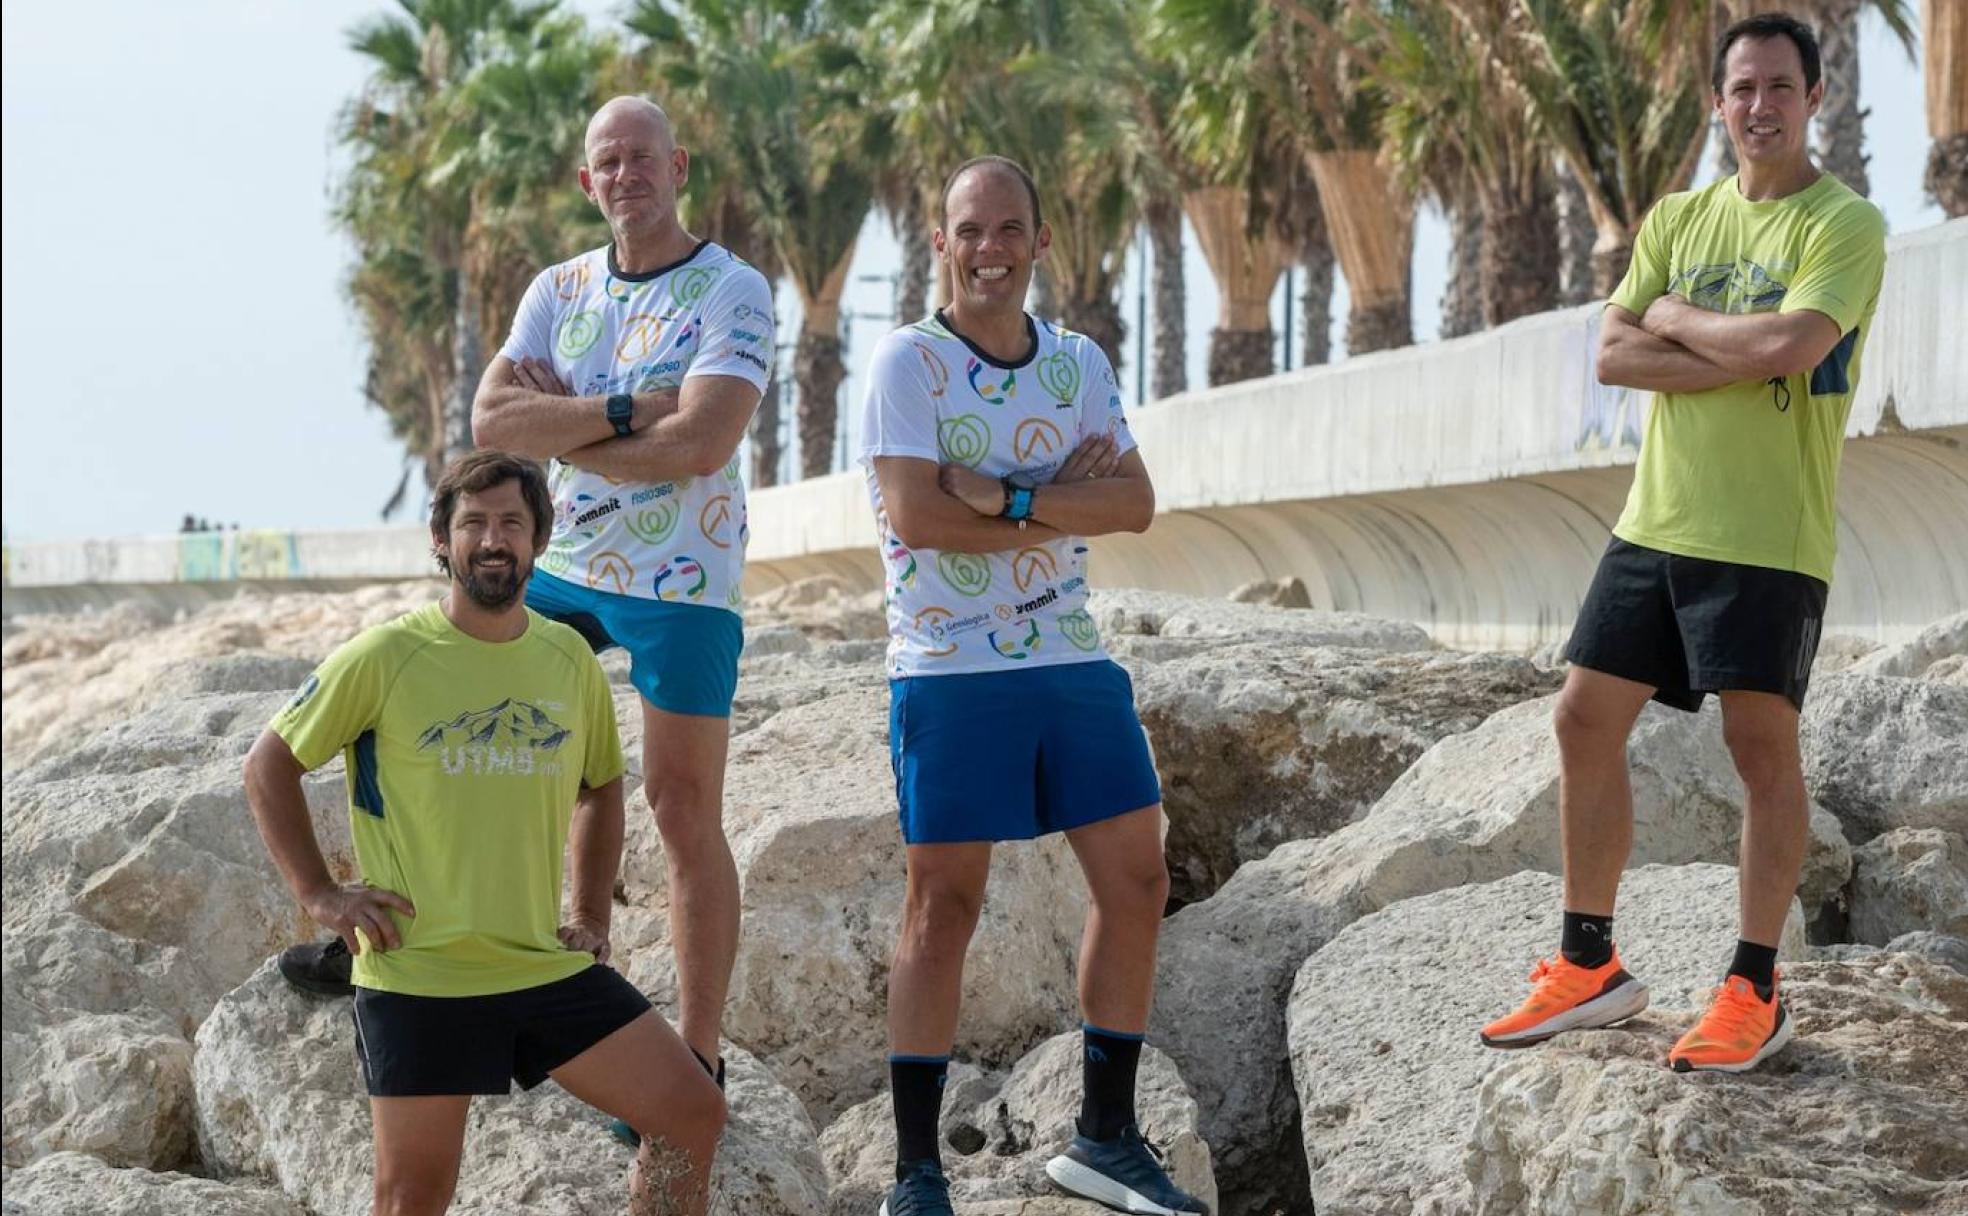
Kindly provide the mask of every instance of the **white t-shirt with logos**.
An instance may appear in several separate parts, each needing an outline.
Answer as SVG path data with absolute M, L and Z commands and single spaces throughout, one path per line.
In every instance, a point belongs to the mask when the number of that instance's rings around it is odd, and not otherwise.
M 891 636 L 886 665 L 891 678 L 1015 670 L 1105 658 L 1095 623 L 1086 611 L 1086 541 L 1070 536 L 979 555 L 905 547 L 889 526 L 872 460 L 877 457 L 912 457 L 942 463 L 961 463 L 994 478 L 1021 471 L 1044 486 L 1085 438 L 1103 433 L 1114 436 L 1122 453 L 1134 448 L 1111 365 L 1097 344 L 1085 336 L 1027 317 L 1033 351 L 1022 363 L 1003 365 L 950 329 L 941 313 L 887 335 L 875 349 L 862 421 L 860 453 L 880 535 L 886 578 L 886 611 Z
M 680 386 L 687 377 L 724 374 L 765 387 L 774 359 L 774 317 L 769 287 L 762 274 L 721 246 L 706 241 L 679 262 L 642 274 L 621 274 L 615 267 L 612 245 L 584 253 L 537 275 L 522 300 L 502 354 L 516 363 L 525 356 L 548 361 L 576 396 L 644 392 Z M 549 473 L 556 511 L 552 539 L 538 566 L 551 575 L 598 591 L 738 611 L 747 531 L 746 493 L 736 454 L 718 474 L 659 483 L 623 482 L 555 460 Z

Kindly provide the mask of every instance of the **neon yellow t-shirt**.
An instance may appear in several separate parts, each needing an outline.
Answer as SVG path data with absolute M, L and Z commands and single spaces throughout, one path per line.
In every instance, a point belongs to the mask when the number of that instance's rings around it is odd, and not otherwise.
M 593 965 L 591 954 L 566 950 L 557 940 L 565 845 L 579 787 L 598 787 L 622 775 L 624 766 L 607 680 L 578 633 L 529 611 L 527 633 L 508 643 L 487 643 L 459 631 L 435 603 L 358 635 L 323 662 L 271 723 L 302 764 L 312 770 L 341 752 L 346 758 L 353 841 L 363 881 L 407 896 L 418 912 L 414 918 L 393 913 L 403 945 L 383 954 L 366 948 L 354 961 L 353 982 L 360 987 L 425 996 L 471 996 L 513 991 L 562 980 Z
M 1639 315 L 1658 297 L 1671 291 L 1706 309 L 1733 314 L 1813 310 L 1830 318 L 1844 336 L 1817 368 L 1776 381 L 1744 381 L 1697 393 L 1655 393 L 1633 484 L 1614 534 L 1631 543 L 1676 554 L 1799 572 L 1830 583 L 1835 555 L 1835 494 L 1845 425 L 1884 268 L 1884 219 L 1878 209 L 1828 173 L 1808 188 L 1781 199 L 1753 203 L 1741 196 L 1734 177 L 1662 199 L 1643 222 L 1628 272 L 1609 302 Z

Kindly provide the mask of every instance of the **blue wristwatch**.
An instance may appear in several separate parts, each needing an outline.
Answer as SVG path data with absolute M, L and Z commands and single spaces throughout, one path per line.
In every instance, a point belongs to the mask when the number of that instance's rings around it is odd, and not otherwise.
M 1036 484 L 1028 475 L 1015 471 L 1000 478 L 1004 492 L 1004 505 L 1001 511 L 1001 517 L 1022 523 L 1030 518 Z
M 617 437 L 628 437 L 634 432 L 631 424 L 634 408 L 634 397 L 627 393 L 617 393 L 607 397 L 605 403 L 605 417 L 613 425 Z

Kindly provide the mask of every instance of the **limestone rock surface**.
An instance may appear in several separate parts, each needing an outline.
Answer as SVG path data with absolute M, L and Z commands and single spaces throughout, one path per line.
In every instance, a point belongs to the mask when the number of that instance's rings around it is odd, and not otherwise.
M 120 1168 L 82 1152 L 62 1152 L 40 1158 L 27 1168 L 9 1171 L 0 1203 L 0 1216 L 308 1216 L 301 1206 L 268 1188 L 220 1182 L 179 1173 L 159 1173 L 137 1168 Z
M 1510 1054 L 1489 1069 L 1476 1096 L 1464 1161 L 1471 1210 L 1479 1214 L 1553 1216 L 1590 1212 L 1616 1216 L 1773 1216 L 1833 1212 L 1855 1216 L 1968 1212 L 1968 977 L 1908 956 L 1879 952 L 1847 963 L 1805 962 L 1786 967 L 1782 993 L 1798 1030 L 1791 1044 L 1751 1075 L 1679 1077 L 1660 1065 L 1680 1026 L 1650 1017 L 1632 1031 L 1563 1036 L 1538 1050 Z
M 1314 606 L 1308 589 L 1302 579 L 1296 576 L 1255 581 L 1238 586 L 1226 597 L 1233 602 L 1294 609 L 1310 609 Z
M 1953 683 L 1968 683 L 1968 611 L 1934 622 L 1906 643 L 1881 648 L 1867 655 L 1854 665 L 1853 671 L 1864 674 L 1925 679 Z
M 222 1178 L 271 1178 L 282 1192 L 321 1216 L 362 1216 L 370 1210 L 371 1162 L 369 1107 L 356 1060 L 349 1001 L 315 999 L 288 989 L 270 962 L 217 1006 L 199 1031 L 195 1064 L 200 1148 L 207 1164 Z M 458 1194 L 451 1211 L 462 1216 L 522 1211 L 539 1216 L 598 1216 L 623 1210 L 632 1154 L 606 1135 L 607 1119 L 549 1082 L 530 1092 L 474 1100 Z M 826 1181 L 814 1131 L 799 1103 L 753 1057 L 733 1046 L 726 1049 L 731 1114 L 713 1181 L 719 1216 L 806 1216 L 825 1202 Z
M 52 1152 L 87 1152 L 111 1165 L 150 1168 L 181 1164 L 191 1146 L 192 1048 L 174 1024 L 154 1011 L 137 1013 L 82 1014 L 24 1033 L 9 1028 L 6 1054 L 5 1161 L 16 1166 Z
M 1160 662 L 1130 661 L 1138 708 L 1153 747 L 1170 824 L 1167 845 L 1174 898 L 1183 904 L 1208 897 L 1244 862 L 1258 859 L 1283 842 L 1324 835 L 1359 818 L 1427 748 L 1445 736 L 1472 729 L 1501 709 L 1556 691 L 1560 677 L 1513 657 L 1436 651 L 1389 653 L 1305 646 L 1290 640 L 1212 644 L 1193 655 Z
M 1494 881 L 1524 870 L 1558 871 L 1557 751 L 1549 729 L 1549 698 L 1504 709 L 1476 729 L 1437 742 L 1393 784 L 1365 817 L 1321 839 L 1290 842 L 1240 869 L 1213 898 L 1180 910 L 1163 928 L 1152 1040 L 1173 1055 L 1198 1096 L 1230 1216 L 1268 1215 L 1302 1193 L 1294 1095 L 1282 1069 L 1252 1063 L 1285 1060 L 1284 1003 L 1300 963 L 1346 924 L 1398 901 L 1460 884 Z M 1690 715 L 1655 707 L 1643 712 L 1628 749 L 1635 808 L 1633 864 L 1734 863 L 1741 820 L 1741 788 L 1721 739 L 1718 712 Z M 1850 851 L 1830 816 L 1815 810 L 1801 894 L 1813 908 L 1834 899 L 1850 876 Z
M 986 1074 L 969 1065 L 955 1064 L 946 1088 L 941 1122 L 942 1154 L 954 1201 L 962 1212 L 997 1212 L 1007 1216 L 1099 1216 L 1104 1207 L 1062 1195 L 1044 1174 L 1044 1165 L 1070 1142 L 1081 1096 L 1080 1034 L 1076 1031 L 1051 1037 L 1006 1072 Z M 820 1137 L 833 1186 L 828 1216 L 864 1216 L 877 1210 L 893 1181 L 894 1142 L 892 1101 L 886 1092 L 844 1112 Z M 1152 1046 L 1143 1052 L 1138 1075 L 1137 1120 L 1145 1137 L 1162 1151 L 1172 1180 L 1215 1208 L 1216 1192 L 1208 1146 L 1199 1132 L 1197 1107 L 1172 1062 Z
M 1854 669 L 1814 683 L 1802 718 L 1801 735 L 1807 784 L 1814 798 L 1841 821 L 1850 840 L 1860 844 L 1896 827 L 1933 827 L 1968 836 L 1968 729 L 1968 683 L 1865 673 Z
M 1332 646 L 1390 652 L 1434 649 L 1434 643 L 1420 626 L 1350 613 L 1334 613 L 1201 599 L 1173 593 L 1127 589 L 1094 590 L 1089 597 L 1088 610 L 1100 628 L 1103 638 L 1136 635 L 1182 638 L 1266 637 L 1307 646 Z
M 1883 945 L 1903 934 L 1925 929 L 1955 936 L 1968 936 L 1968 841 L 1956 833 L 1940 829 L 1897 828 L 1861 845 L 1855 852 L 1850 904 L 1851 934 L 1856 942 Z
M 1463 1145 L 1477 1116 L 1477 1093 L 1485 1076 L 1511 1056 L 1480 1047 L 1477 1029 L 1522 1001 L 1533 961 L 1553 951 L 1560 903 L 1559 879 L 1530 872 L 1405 900 L 1352 924 L 1308 959 L 1296 978 L 1287 1015 L 1292 1071 L 1302 1113 L 1302 1134 L 1319 1216 L 1388 1216 L 1469 1211 L 1472 1192 L 1463 1168 Z M 1729 866 L 1643 866 L 1623 882 L 1616 936 L 1623 961 L 1651 990 L 1650 1024 L 1668 1028 L 1692 1020 L 1726 967 L 1737 930 L 1737 880 Z M 1426 960 L 1426 966 L 1402 968 L 1400 983 L 1369 983 L 1395 959 Z M 1793 958 L 1805 947 L 1795 904 L 1782 949 Z M 1630 1033 L 1618 1029 L 1564 1037 Z

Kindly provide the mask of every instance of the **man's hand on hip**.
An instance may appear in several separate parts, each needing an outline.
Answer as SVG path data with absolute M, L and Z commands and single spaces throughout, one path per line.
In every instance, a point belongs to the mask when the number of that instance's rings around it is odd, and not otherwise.
M 562 925 L 558 931 L 559 942 L 570 951 L 583 951 L 591 953 L 597 963 L 607 963 L 610 956 L 609 927 L 606 923 L 598 923 L 589 918 L 577 916 Z
M 416 916 L 415 907 L 408 899 L 392 891 L 357 884 L 327 889 L 302 901 L 304 909 L 313 920 L 337 933 L 353 955 L 361 953 L 358 929 L 378 953 L 401 947 L 401 937 L 389 913 L 393 910 L 411 918 Z

